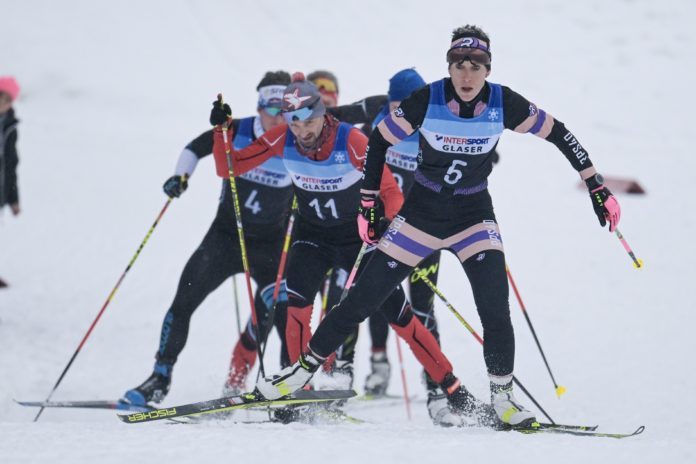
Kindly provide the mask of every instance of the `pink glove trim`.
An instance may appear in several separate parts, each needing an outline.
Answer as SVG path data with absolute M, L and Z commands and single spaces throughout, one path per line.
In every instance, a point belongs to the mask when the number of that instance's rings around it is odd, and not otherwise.
M 362 215 L 358 215 L 357 221 L 358 225 L 359 235 L 363 242 L 371 245 L 376 243 L 379 241 L 369 237 L 369 223 Z
M 618 225 L 620 220 L 621 212 L 620 206 L 618 202 L 612 194 L 604 203 L 605 211 L 606 209 L 605 217 L 609 223 L 609 231 L 613 233 L 616 229 Z
M 370 238 L 369 233 L 369 223 L 362 214 L 358 214 L 357 219 L 358 225 L 359 235 L 363 242 L 371 245 L 376 243 L 379 241 L 374 239 Z M 375 205 L 375 199 L 361 199 L 361 204 L 362 208 L 373 208 Z

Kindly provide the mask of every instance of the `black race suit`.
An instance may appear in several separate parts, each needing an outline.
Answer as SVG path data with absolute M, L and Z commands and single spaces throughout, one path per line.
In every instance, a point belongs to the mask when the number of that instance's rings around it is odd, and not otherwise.
M 492 169 L 492 150 L 480 150 L 476 144 L 486 143 L 493 144 L 497 137 L 477 138 L 442 136 L 430 130 L 428 139 L 424 130 L 431 105 L 440 109 L 440 115 L 451 112 L 450 119 L 462 118 L 461 125 L 487 114 L 492 122 L 497 116 L 505 129 L 533 133 L 555 144 L 577 171 L 593 170 L 588 154 L 573 135 L 562 124 L 507 87 L 498 86 L 496 112 L 492 112 L 493 93 L 491 85 L 486 83 L 478 96 L 471 102 L 462 102 L 454 91 L 450 79 L 444 79 L 437 92 L 427 85 L 404 100 L 399 108 L 371 134 L 364 171 L 363 193 L 377 192 L 388 147 L 420 128 L 420 151 L 415 183 L 398 214 L 346 299 L 327 315 L 309 343 L 310 349 L 322 357 L 334 351 L 359 323 L 376 311 L 428 250 L 449 249 L 458 255 L 470 283 L 484 331 L 484 357 L 492 382 L 495 377 L 510 378 L 514 367 L 514 334 L 509 314 L 508 290 L 503 249 L 486 180 Z M 437 149 L 431 142 L 447 143 L 452 140 L 451 144 Z M 437 105 L 435 93 L 444 95 Z M 466 157 L 471 152 L 479 156 Z
M 191 316 L 205 298 L 231 276 L 244 272 L 229 179 L 222 181 L 222 190 L 216 216 L 202 242 L 190 258 L 182 273 L 174 300 L 164 319 L 161 331 L 160 344 L 156 357 L 159 362 L 173 365 L 186 344 Z M 272 298 L 292 196 L 292 187 L 273 188 L 237 176 L 236 181 L 241 209 L 250 273 L 257 285 L 254 302 L 263 341 L 268 335 L 271 324 L 269 317 Z M 199 159 L 212 154 L 213 140 L 213 131 L 209 129 L 186 146 Z M 282 291 L 276 310 L 276 323 L 279 333 L 284 334 L 284 317 L 287 298 Z M 256 337 L 249 321 L 240 341 L 249 350 L 256 349 Z M 257 136 L 252 132 L 240 130 L 242 120 L 234 119 L 233 124 L 235 134 L 246 133 L 253 140 Z M 284 351 L 281 356 L 286 359 Z

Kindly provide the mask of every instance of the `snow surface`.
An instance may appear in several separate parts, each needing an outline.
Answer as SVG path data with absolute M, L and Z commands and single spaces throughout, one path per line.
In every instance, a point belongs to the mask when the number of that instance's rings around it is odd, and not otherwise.
M 693 325 L 694 235 L 696 228 L 689 108 L 693 108 L 695 3 L 689 1 L 591 0 L 572 2 L 552 0 L 461 2 L 439 0 L 386 2 L 260 1 L 249 3 L 223 1 L 0 1 L 0 74 L 16 74 L 23 92 L 15 107 L 21 120 L 19 176 L 23 214 L 15 219 L 5 212 L 0 227 L 0 273 L 12 286 L 0 294 L 0 463 L 234 462 L 242 460 L 296 462 L 537 462 L 542 463 L 695 462 L 691 396 L 695 385 Z M 160 186 L 173 171 L 180 148 L 206 128 L 210 102 L 221 90 L 238 118 L 254 113 L 256 84 L 265 70 L 333 70 L 340 78 L 342 103 L 385 91 L 388 78 L 399 69 L 414 65 L 430 81 L 445 75 L 444 56 L 451 29 L 466 22 L 482 25 L 493 37 L 494 66 L 490 80 L 508 85 L 569 125 L 603 174 L 637 178 L 647 190 L 647 196 L 618 195 L 624 212 L 620 229 L 647 267 L 637 272 L 616 238 L 598 227 L 586 194 L 576 188 L 577 176 L 553 146 L 530 136 L 506 133 L 500 145 L 502 161 L 495 169 L 490 184 L 510 266 L 558 382 L 569 390 L 559 401 L 514 296 L 510 296 L 517 341 L 516 375 L 557 422 L 599 423 L 605 431 L 629 431 L 646 424 L 645 434 L 626 441 L 440 429 L 429 424 L 416 362 L 409 353 L 405 362 L 409 388 L 417 397 L 410 422 L 401 404 L 347 406 L 350 413 L 370 421 L 367 425 L 288 426 L 218 422 L 192 426 L 165 424 L 124 425 L 109 411 L 46 410 L 38 424 L 31 421 L 37 410 L 17 406 L 12 399 L 37 400 L 45 398 L 166 200 Z M 214 216 L 219 188 L 211 158 L 201 162 L 186 194 L 172 204 L 52 399 L 113 399 L 145 379 L 150 372 L 162 318 L 173 296 L 181 270 Z M 193 319 L 189 341 L 176 367 L 168 406 L 218 397 L 236 336 L 231 283 L 227 283 L 206 300 Z M 438 302 L 443 346 L 463 381 L 477 394 L 485 398 L 488 386 L 479 345 Z M 454 257 L 445 257 L 439 288 L 480 332 L 468 284 Z M 368 336 L 359 343 L 356 383 L 360 388 L 368 369 Z M 401 392 L 394 345 L 390 345 L 393 395 Z

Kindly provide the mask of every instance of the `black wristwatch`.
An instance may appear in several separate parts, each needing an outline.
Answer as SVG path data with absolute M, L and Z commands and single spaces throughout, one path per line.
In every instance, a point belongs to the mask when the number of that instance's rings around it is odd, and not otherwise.
M 604 178 L 601 174 L 597 173 L 592 176 L 586 179 L 585 182 L 589 190 L 593 190 L 601 186 L 604 182 Z

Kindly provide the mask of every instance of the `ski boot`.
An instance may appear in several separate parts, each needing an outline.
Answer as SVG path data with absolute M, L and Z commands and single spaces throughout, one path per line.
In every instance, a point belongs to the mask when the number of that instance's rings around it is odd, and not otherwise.
M 256 349 L 250 349 L 245 346 L 240 338 L 233 351 L 227 380 L 223 386 L 222 392 L 224 397 L 236 396 L 245 391 L 246 385 L 246 380 L 249 373 L 256 361 L 257 355 Z
M 370 358 L 371 368 L 371 373 L 366 377 L 364 389 L 366 395 L 369 395 L 377 397 L 385 395 L 388 387 L 391 368 L 385 351 L 373 353 Z
M 447 397 L 439 387 L 432 390 L 428 390 L 427 401 L 427 407 L 429 415 L 434 425 L 445 427 L 460 427 L 468 425 L 466 418 L 454 412 L 451 407 Z
M 492 406 L 499 420 L 503 423 L 513 427 L 522 427 L 529 426 L 536 421 L 535 415 L 518 403 L 513 394 L 512 380 L 508 384 L 502 385 L 491 382 L 491 400 Z
M 449 403 L 447 396 L 439 386 L 438 384 L 434 382 L 427 372 L 423 371 L 423 379 L 427 392 L 427 407 L 429 415 L 434 425 L 445 427 L 461 427 L 469 424 L 464 417 L 453 410 Z
M 306 385 L 325 360 L 315 355 L 311 351 L 300 356 L 299 360 L 292 365 L 281 370 L 278 374 L 268 377 L 259 379 L 255 389 L 266 399 L 273 400 L 287 396 L 300 389 Z
M 354 373 L 352 360 L 336 360 L 334 364 L 331 372 L 328 376 L 324 376 L 321 380 L 315 378 L 314 388 L 318 390 L 348 390 L 352 389 L 354 378 Z M 335 408 L 340 409 L 346 402 L 346 400 L 337 400 L 331 402 L 320 404 L 325 409 Z
M 272 421 L 277 422 L 284 424 L 288 424 L 293 422 L 297 422 L 301 421 L 302 417 L 302 412 L 299 407 L 287 406 L 280 408 L 276 408 L 272 410 Z
M 485 427 L 489 427 L 498 428 L 500 424 L 494 408 L 490 405 L 479 400 L 473 395 L 462 385 L 458 379 L 451 374 L 448 373 L 441 385 L 442 390 L 446 393 L 448 402 L 453 412 L 457 413 L 473 423 L 472 425 L 477 425 Z
M 332 375 L 335 381 L 334 386 L 335 389 L 348 390 L 352 389 L 354 378 L 353 364 L 351 360 L 337 360 L 334 367 Z
M 156 362 L 152 375 L 139 386 L 126 392 L 124 396 L 125 402 L 135 405 L 145 406 L 149 403 L 160 403 L 169 392 L 171 381 L 172 364 L 167 364 Z

